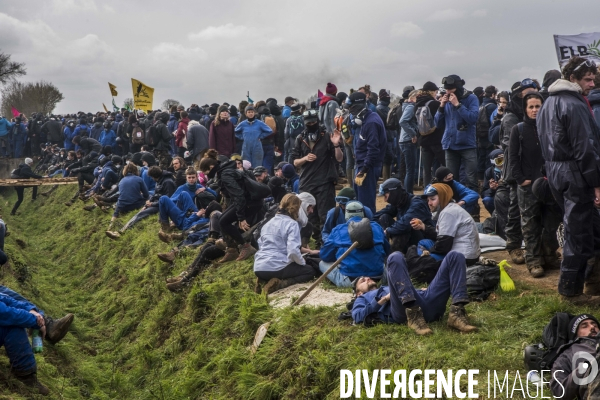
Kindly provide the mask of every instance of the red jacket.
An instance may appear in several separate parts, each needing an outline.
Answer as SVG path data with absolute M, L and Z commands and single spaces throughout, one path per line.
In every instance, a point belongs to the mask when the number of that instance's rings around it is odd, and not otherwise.
M 187 134 L 188 126 L 190 119 L 186 117 L 181 119 L 178 125 L 178 129 L 177 129 L 175 138 L 176 146 L 179 147 L 184 147 L 183 145 L 183 141 L 185 138 Z
M 235 142 L 234 125 L 229 121 L 220 121 L 219 125 L 215 126 L 215 121 L 210 123 L 209 140 L 209 148 L 214 149 L 221 155 L 229 157 L 235 152 Z

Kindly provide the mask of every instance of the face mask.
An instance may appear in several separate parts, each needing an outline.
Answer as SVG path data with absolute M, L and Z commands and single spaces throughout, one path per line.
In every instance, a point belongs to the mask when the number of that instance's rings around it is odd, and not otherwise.
M 308 222 L 308 217 L 304 209 L 304 207 L 301 207 L 298 214 L 298 221 L 301 226 L 301 227 L 305 227 Z
M 354 123 L 359 126 L 361 126 L 363 121 L 362 122 L 362 118 L 366 112 L 366 108 L 364 108 L 355 116 L 354 121 Z

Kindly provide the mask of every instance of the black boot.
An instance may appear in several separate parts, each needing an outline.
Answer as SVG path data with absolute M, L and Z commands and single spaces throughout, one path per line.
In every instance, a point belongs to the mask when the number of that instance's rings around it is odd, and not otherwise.
M 27 386 L 31 388 L 37 389 L 39 394 L 46 396 L 50 394 L 50 390 L 45 386 L 38 381 L 36 372 L 28 375 L 22 376 L 14 375 L 17 379 Z

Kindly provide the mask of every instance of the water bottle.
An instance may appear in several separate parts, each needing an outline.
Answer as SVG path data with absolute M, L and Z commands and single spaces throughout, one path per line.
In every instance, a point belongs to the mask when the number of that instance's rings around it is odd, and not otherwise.
M 32 344 L 33 352 L 36 353 L 41 353 L 43 350 L 43 344 L 42 337 L 39 330 L 35 329 L 37 330 L 33 330 L 32 335 Z

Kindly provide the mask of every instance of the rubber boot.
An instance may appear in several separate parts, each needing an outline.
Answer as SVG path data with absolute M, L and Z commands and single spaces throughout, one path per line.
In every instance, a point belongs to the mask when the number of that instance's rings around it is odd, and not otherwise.
M 69 328 L 72 323 L 74 318 L 74 314 L 70 313 L 59 319 L 55 320 L 49 317 L 44 317 L 46 328 L 46 340 L 50 342 L 51 344 L 55 344 L 64 338 L 64 337 L 68 332 Z
M 412 329 L 419 335 L 429 335 L 434 332 L 428 327 L 423 315 L 422 310 L 419 306 L 413 306 L 405 309 L 407 318 L 407 323 L 408 327 Z
M 451 305 L 450 308 L 447 324 L 448 327 L 456 329 L 464 333 L 468 333 L 476 331 L 477 327 L 470 325 L 468 320 L 464 306 L 460 305 Z
M 44 396 L 50 395 L 50 390 L 45 386 L 38 381 L 36 372 L 28 375 L 22 376 L 14 375 L 17 379 L 27 386 L 31 388 L 37 389 L 38 393 Z
M 390 176 L 391 165 L 387 164 L 384 164 L 382 170 L 382 178 L 383 182 L 384 182 L 391 177 Z

